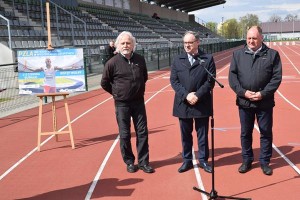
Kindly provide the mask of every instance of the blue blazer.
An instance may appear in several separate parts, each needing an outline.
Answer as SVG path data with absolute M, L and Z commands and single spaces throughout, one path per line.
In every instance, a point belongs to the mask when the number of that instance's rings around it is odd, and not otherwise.
M 170 79 L 171 85 L 175 92 L 174 102 L 173 109 L 173 116 L 181 118 L 195 118 L 208 117 L 212 115 L 212 99 L 211 92 L 214 86 L 214 81 L 204 68 L 205 67 L 209 72 L 215 76 L 216 70 L 214 60 L 211 54 L 207 54 L 203 52 L 199 51 L 199 59 L 194 62 L 192 66 L 189 62 L 187 53 L 184 53 L 175 57 L 171 66 L 171 72 Z M 199 100 L 195 105 L 191 105 L 187 102 L 186 98 L 189 92 L 195 92 L 195 93 Z

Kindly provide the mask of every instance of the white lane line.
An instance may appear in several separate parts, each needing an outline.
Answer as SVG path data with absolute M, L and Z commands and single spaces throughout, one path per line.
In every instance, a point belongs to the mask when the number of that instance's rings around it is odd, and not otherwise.
M 223 131 L 221 132 L 226 132 L 228 130 L 236 130 L 241 128 L 239 127 L 221 127 L 217 128 L 213 128 L 214 130 Z
M 295 51 L 291 48 L 289 47 L 285 47 L 288 49 L 289 49 L 298 55 L 300 55 L 299 53 Z
M 300 146 L 300 143 L 288 143 L 288 145 L 293 146 Z
M 102 173 L 107 163 L 107 162 L 111 155 L 116 145 L 119 140 L 119 135 L 115 140 L 108 153 L 106 154 L 105 158 L 102 163 L 97 173 L 96 174 L 85 198 L 85 200 L 90 200 L 91 197 L 97 184 L 97 183 L 100 179 Z M 170 84 L 168 84 L 168 85 L 164 87 L 151 96 L 145 103 L 146 104 L 151 100 L 158 94 L 160 93 L 166 88 L 170 86 Z
M 230 55 L 228 56 L 214 62 L 216 63 L 220 62 L 232 56 L 233 55 Z
M 274 143 L 272 143 L 272 146 L 275 151 L 291 166 L 300 176 L 300 171 L 298 167 L 289 160 L 284 154 L 285 153 L 283 153 L 278 149 Z M 255 124 L 255 126 L 254 126 L 256 130 L 260 133 L 258 126 Z
M 300 111 L 300 108 L 298 107 L 287 99 L 279 90 L 275 91 L 287 102 L 297 110 Z
M 0 176 L 0 181 L 6 176 L 19 165 L 35 152 L 37 151 L 37 147 L 36 147 L 32 150 L 17 162 L 12 166 L 5 172 Z M 101 105 L 111 99 L 113 98 L 111 97 L 101 102 L 88 110 L 80 115 L 78 117 L 71 121 L 71 124 L 78 120 L 78 119 L 82 117 L 97 107 Z M 42 146 L 46 143 L 51 139 L 55 136 L 54 135 L 50 135 L 46 140 L 42 142 L 40 146 Z M 67 123 L 65 126 L 58 130 L 58 132 L 60 132 L 68 126 Z
M 205 191 L 204 184 L 203 184 L 201 176 L 199 170 L 197 166 L 197 161 L 195 160 L 197 160 L 195 156 L 194 149 L 194 147 L 192 152 L 193 158 L 193 162 L 194 170 L 198 186 L 199 189 L 203 191 Z M 201 192 L 200 195 L 201 193 L 202 200 L 208 200 L 206 195 L 205 194 Z
M 99 180 L 102 173 L 108 160 L 112 153 L 115 147 L 119 140 L 119 134 L 118 136 L 114 141 L 114 143 L 113 143 L 105 157 L 105 158 L 102 163 L 91 185 L 85 198 L 85 200 L 89 200 L 91 197 L 98 181 Z
M 290 166 L 300 175 L 300 172 L 299 168 L 286 157 L 273 143 L 272 146 L 277 152 Z
M 294 68 L 298 73 L 299 75 L 300 73 L 300 71 L 298 69 L 289 58 L 279 46 L 279 48 L 280 50 L 286 58 L 287 58 Z
M 35 152 L 37 151 L 37 147 L 36 147 L 33 149 L 27 154 L 12 166 L 5 172 L 0 176 L 0 181 L 24 161 Z M 99 106 L 111 99 L 113 98 L 111 97 L 109 97 L 109 98 L 103 101 L 86 111 L 71 121 L 71 124 L 78 120 L 78 119 L 82 117 Z M 50 135 L 46 140 L 41 143 L 41 147 L 42 146 L 48 142 L 48 141 L 54 137 L 54 135 Z M 67 123 L 65 126 L 58 130 L 58 132 L 59 132 L 65 129 L 68 125 Z
M 0 176 L 0 181 L 5 177 L 13 170 L 18 166 L 30 156 L 35 152 L 37 151 L 37 147 L 33 149 L 23 157 L 7 170 Z M 80 115 L 78 117 L 71 121 L 71 124 L 78 120 L 78 119 L 82 117 L 97 107 L 101 105 L 111 99 L 113 98 L 111 97 L 109 97 L 109 98 L 101 102 L 88 110 Z M 55 136 L 53 135 L 50 136 L 42 142 L 40 146 L 42 146 L 46 143 Z M 68 126 L 67 123 L 65 126 L 58 130 L 58 132 L 60 132 Z M 169 72 L 167 72 L 163 74 L 158 76 L 159 77 L 161 76 L 165 76 L 163 75 Z M 149 80 L 150 81 L 157 78 L 157 77 Z

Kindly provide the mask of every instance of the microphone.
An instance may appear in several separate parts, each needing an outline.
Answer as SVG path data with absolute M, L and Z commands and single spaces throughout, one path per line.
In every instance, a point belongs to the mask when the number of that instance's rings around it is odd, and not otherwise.
M 210 77 L 212 77 L 213 80 L 218 83 L 218 85 L 222 88 L 224 88 L 224 85 L 219 82 L 215 77 L 215 75 L 210 72 L 209 71 L 204 65 L 203 67 L 207 73 L 208 73 Z M 199 53 L 197 53 L 193 55 L 193 57 L 194 59 L 199 61 L 199 62 L 201 66 L 204 62 L 205 64 L 205 60 L 201 59 L 199 55 Z
M 204 61 L 206 60 L 201 59 L 199 53 L 194 54 L 192 55 L 195 60 L 198 60 L 200 65 L 201 65 L 206 62 Z

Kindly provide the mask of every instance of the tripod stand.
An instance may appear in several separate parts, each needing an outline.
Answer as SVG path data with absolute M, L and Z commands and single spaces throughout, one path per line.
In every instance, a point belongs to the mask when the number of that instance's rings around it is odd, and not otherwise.
M 215 189 L 215 181 L 214 162 L 214 122 L 213 97 L 213 86 L 211 89 L 211 111 L 212 109 L 211 116 L 211 137 L 212 159 L 212 189 L 210 193 L 193 186 L 193 189 L 197 191 L 206 194 L 208 197 L 209 195 L 209 200 L 213 200 L 219 198 L 230 199 L 247 200 L 251 200 L 251 198 L 244 198 L 228 196 L 220 196 Z M 223 86 L 214 76 L 209 70 L 204 67 L 203 67 L 210 77 L 222 88 L 224 88 L 224 84 Z M 199 61 L 201 65 L 201 61 L 199 57 L 197 58 Z

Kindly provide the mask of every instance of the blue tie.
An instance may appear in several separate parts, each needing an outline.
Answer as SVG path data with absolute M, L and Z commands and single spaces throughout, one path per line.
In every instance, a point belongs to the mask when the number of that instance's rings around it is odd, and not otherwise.
M 189 61 L 191 65 L 192 66 L 194 62 L 194 58 L 191 56 L 190 58 L 189 56 Z

